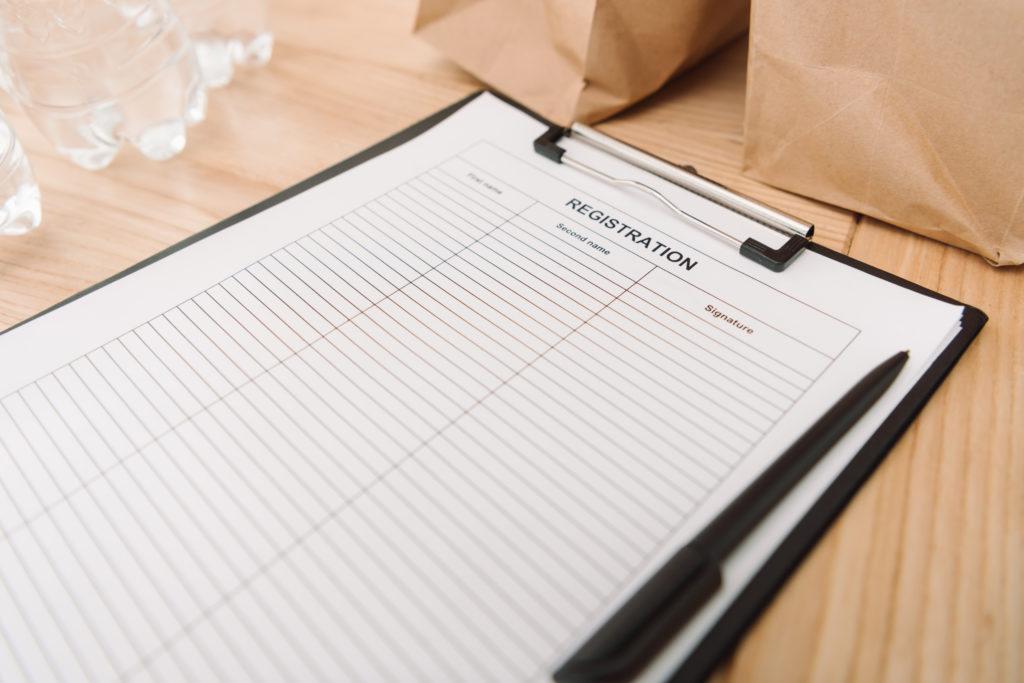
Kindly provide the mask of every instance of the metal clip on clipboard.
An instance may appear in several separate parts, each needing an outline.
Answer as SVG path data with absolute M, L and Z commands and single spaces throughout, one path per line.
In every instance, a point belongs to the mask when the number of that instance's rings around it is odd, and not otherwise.
M 814 231 L 813 225 L 730 190 L 701 176 L 691 167 L 679 167 L 605 135 L 583 124 L 575 123 L 568 128 L 553 126 L 533 142 L 535 151 L 545 157 L 607 182 L 636 189 L 654 197 L 683 218 L 722 239 L 737 246 L 740 254 L 776 272 L 782 272 L 805 249 Z M 638 167 L 776 231 L 788 236 L 787 242 L 776 250 L 751 237 L 741 239 L 702 220 L 681 208 L 656 189 L 640 181 L 612 176 L 574 158 L 556 143 L 563 137 L 571 137 Z

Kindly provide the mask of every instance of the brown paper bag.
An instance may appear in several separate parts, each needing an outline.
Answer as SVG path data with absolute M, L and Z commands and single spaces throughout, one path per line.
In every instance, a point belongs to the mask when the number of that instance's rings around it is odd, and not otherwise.
M 776 186 L 845 207 L 976 252 L 999 265 L 1024 263 L 1024 3 L 1020 0 L 906 0 L 814 0 L 755 0 L 752 13 L 746 118 L 745 163 L 750 174 Z
M 590 122 L 605 118 L 654 92 L 672 77 L 746 30 L 750 0 L 486 0 L 420 0 L 415 31 L 476 77 L 554 120 L 566 125 L 574 120 Z

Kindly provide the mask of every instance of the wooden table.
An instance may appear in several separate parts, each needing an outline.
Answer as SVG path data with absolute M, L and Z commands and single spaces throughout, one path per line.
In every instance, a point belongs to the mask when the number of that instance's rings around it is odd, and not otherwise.
M 717 674 L 716 680 L 1017 681 L 1024 679 L 1024 366 L 1024 270 L 991 268 L 980 258 L 857 215 L 768 187 L 740 175 L 746 46 L 740 41 L 645 103 L 601 127 L 608 132 L 675 161 L 693 163 L 706 175 L 816 222 L 822 243 L 985 310 L 992 321 L 915 423 Z M 0 239 L 0 327 L 12 324 L 192 233 L 318 171 L 478 88 L 479 84 L 410 36 L 415 3 L 403 0 L 278 0 L 274 9 L 279 48 L 268 69 L 242 75 L 228 90 L 214 93 L 208 122 L 193 130 L 188 148 L 180 158 L 158 165 L 129 150 L 103 173 L 89 173 L 59 158 L 9 101 L 2 102 L 29 151 L 44 193 L 45 225 L 29 237 Z

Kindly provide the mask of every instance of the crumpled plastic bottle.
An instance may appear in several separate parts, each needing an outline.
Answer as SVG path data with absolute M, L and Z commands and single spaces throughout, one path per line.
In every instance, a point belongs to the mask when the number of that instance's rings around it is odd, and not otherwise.
M 30 231 L 40 225 L 41 215 L 40 190 L 35 180 L 31 167 L 20 142 L 4 117 L 0 113 L 0 203 L 0 235 L 20 235 Z
M 209 88 L 218 88 L 227 85 L 233 78 L 237 68 L 261 66 L 269 62 L 272 55 L 274 40 L 269 24 L 269 13 L 268 0 L 172 0 L 174 6 L 191 35 L 204 79 Z
M 167 0 L 0 0 L 0 37 L 3 43 L 3 56 L 11 94 L 61 154 L 89 170 L 109 166 L 127 141 L 148 158 L 159 160 L 171 158 L 186 146 L 187 127 L 204 119 L 206 110 L 205 84 L 187 31 Z

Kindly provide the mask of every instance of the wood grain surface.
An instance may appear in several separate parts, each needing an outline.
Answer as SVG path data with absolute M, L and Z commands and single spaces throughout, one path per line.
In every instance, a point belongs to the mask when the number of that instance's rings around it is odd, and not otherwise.
M 993 269 L 980 258 L 833 207 L 774 189 L 740 175 L 745 46 L 741 40 L 632 110 L 601 126 L 602 130 L 677 162 L 694 164 L 707 176 L 816 222 L 820 242 L 985 310 L 992 320 L 909 431 L 716 674 L 715 683 L 757 681 L 1024 681 L 1024 269 Z M 270 67 L 242 75 L 226 90 L 213 93 L 209 120 L 193 130 L 185 153 L 173 161 L 153 164 L 129 149 L 106 172 L 90 173 L 61 160 L 8 99 L 0 103 L 25 143 L 44 192 L 44 226 L 26 237 L 0 239 L 0 328 L 13 324 L 177 241 L 272 194 L 406 126 L 481 86 L 410 35 L 414 10 L 413 0 L 278 0 L 273 9 L 278 48 Z

